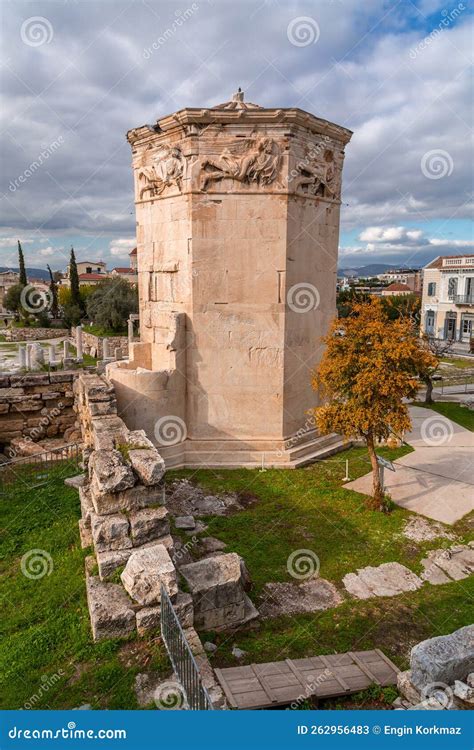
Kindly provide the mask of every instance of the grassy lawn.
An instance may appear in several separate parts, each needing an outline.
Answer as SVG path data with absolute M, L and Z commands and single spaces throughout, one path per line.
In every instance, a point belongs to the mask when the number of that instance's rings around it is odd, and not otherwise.
M 468 369 L 474 367 L 474 358 L 457 358 L 445 357 L 440 359 L 442 363 L 450 364 L 459 369 Z
M 434 411 L 448 418 L 465 428 L 471 431 L 474 431 L 474 412 L 468 409 L 467 407 L 455 402 L 436 402 L 430 405 L 422 402 L 417 402 L 415 406 L 419 406 L 432 409 Z
M 92 641 L 85 594 L 84 563 L 86 552 L 80 549 L 78 530 L 79 504 L 77 492 L 63 484 L 66 468 L 56 465 L 40 488 L 25 478 L 8 487 L 8 494 L 0 495 L 0 525 L 2 532 L 0 555 L 1 602 L 2 606 L 0 661 L 0 708 L 20 708 L 33 700 L 36 708 L 69 708 L 89 702 L 94 708 L 124 709 L 137 707 L 132 685 L 137 672 L 157 670 L 169 675 L 169 662 L 158 638 L 117 640 L 95 645 Z M 351 479 L 366 473 L 368 468 L 365 450 L 355 448 L 308 468 L 290 471 L 226 470 L 173 471 L 167 474 L 167 482 L 185 475 L 211 491 L 236 491 L 249 500 L 257 499 L 243 511 L 230 517 L 205 519 L 209 529 L 204 535 L 215 535 L 244 557 L 255 586 L 250 594 L 257 604 L 264 584 L 269 581 L 293 581 L 287 570 L 287 555 L 298 549 L 311 549 L 320 557 L 320 575 L 330 580 L 342 591 L 341 576 L 362 566 L 397 560 L 416 571 L 426 549 L 449 544 L 447 540 L 416 545 L 400 534 L 409 513 L 397 507 L 388 516 L 367 509 L 362 497 L 341 485 L 347 457 Z M 214 639 L 219 649 L 210 657 L 214 666 L 235 665 L 231 652 L 234 643 L 247 652 L 243 663 L 378 647 L 400 666 L 405 668 L 410 647 L 423 638 L 451 631 L 471 621 L 474 578 L 442 586 L 427 586 L 419 591 L 389 599 L 347 601 L 333 610 L 253 623 L 234 634 L 200 634 Z M 21 573 L 21 557 L 31 549 L 45 550 L 52 558 L 52 573 L 34 581 Z M 370 690 L 353 699 L 351 705 L 372 706 L 393 698 L 393 693 Z M 466 519 L 453 528 L 461 540 L 468 539 L 473 520 Z M 380 451 L 393 460 L 411 449 Z M 68 467 L 67 476 L 78 470 Z
M 31 490 L 31 483 L 18 482 L 0 497 L 0 576 L 1 584 L 0 709 L 20 708 L 32 700 L 35 708 L 65 709 L 89 703 L 95 708 L 128 709 L 137 707 L 133 687 L 135 674 L 146 669 L 162 669 L 169 674 L 169 664 L 161 646 L 157 642 L 110 641 L 95 645 L 92 641 L 85 592 L 84 565 L 85 552 L 80 549 L 77 521 L 80 515 L 78 492 L 64 485 L 64 476 L 77 474 L 77 469 L 56 466 L 49 474 L 47 483 Z M 52 558 L 52 573 L 36 580 L 24 576 L 20 569 L 22 555 L 33 549 L 45 550 Z

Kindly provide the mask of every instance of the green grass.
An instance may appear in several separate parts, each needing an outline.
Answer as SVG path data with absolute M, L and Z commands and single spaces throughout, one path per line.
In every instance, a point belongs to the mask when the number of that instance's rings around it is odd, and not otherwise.
M 89 703 L 95 708 L 128 709 L 137 707 L 133 686 L 136 673 L 150 669 L 162 669 L 165 674 L 170 672 L 169 664 L 161 647 L 154 641 L 141 642 L 132 638 L 126 642 L 117 640 L 94 644 L 92 640 L 85 593 L 84 560 L 86 553 L 80 547 L 77 522 L 80 514 L 77 490 L 64 486 L 64 476 L 76 474 L 78 469 L 57 466 L 49 473 L 47 484 L 34 488 L 28 479 L 6 488 L 7 492 L 0 496 L 0 525 L 2 532 L 0 552 L 1 606 L 0 639 L 0 709 L 20 708 L 33 701 L 35 708 L 65 709 Z M 45 550 L 52 560 L 52 573 L 36 580 L 24 576 L 21 571 L 21 557 L 31 549 Z
M 89 702 L 93 708 L 125 709 L 137 707 L 133 687 L 136 673 L 157 670 L 166 675 L 171 671 L 164 649 L 156 638 L 119 640 L 93 644 L 85 595 L 84 560 L 87 553 L 80 548 L 77 522 L 80 514 L 78 492 L 64 485 L 64 476 L 77 473 L 77 468 L 55 465 L 37 487 L 24 468 L 16 483 L 7 486 L 8 494 L 0 495 L 0 566 L 2 618 L 0 624 L 0 708 L 20 708 L 33 701 L 36 708 L 68 709 Z M 312 549 L 320 559 L 320 575 L 332 581 L 342 593 L 341 577 L 359 567 L 397 560 L 417 572 L 427 549 L 451 544 L 446 540 L 416 545 L 401 534 L 408 512 L 397 507 L 388 515 L 366 509 L 364 498 L 341 485 L 347 458 L 352 479 L 368 471 L 365 449 L 356 448 L 302 470 L 208 470 L 168 472 L 167 481 L 186 475 L 212 492 L 236 491 L 250 504 L 234 516 L 208 518 L 206 535 L 215 535 L 244 557 L 254 583 L 251 596 L 257 604 L 264 584 L 270 581 L 293 581 L 287 569 L 287 555 L 298 549 Z M 425 586 L 419 591 L 392 598 L 366 601 L 347 600 L 334 610 L 253 623 L 235 633 L 200 635 L 214 638 L 219 650 L 211 657 L 214 666 L 236 665 L 231 653 L 234 642 L 247 653 L 244 663 L 379 647 L 402 668 L 406 667 L 410 648 L 419 640 L 451 631 L 471 621 L 474 578 L 439 586 Z M 21 558 L 31 549 L 45 550 L 53 562 L 51 574 L 35 580 L 21 574 Z M 352 699 L 351 707 L 379 707 L 392 696 L 366 691 Z M 452 527 L 461 542 L 472 537 L 472 516 Z M 393 460 L 411 450 L 407 447 L 396 450 L 380 450 Z
M 127 328 L 125 327 L 118 331 L 111 329 L 105 328 L 98 325 L 94 325 L 86 325 L 83 327 L 83 331 L 100 337 L 114 337 L 127 335 Z
M 465 428 L 471 431 L 474 431 L 474 411 L 469 410 L 466 406 L 462 406 L 460 403 L 454 402 L 436 402 L 430 405 L 422 402 L 417 402 L 415 406 L 420 406 L 425 408 L 429 408 L 434 411 L 450 419 Z
M 468 369 L 474 367 L 474 358 L 457 358 L 445 357 L 441 358 L 441 362 L 449 364 L 459 369 Z

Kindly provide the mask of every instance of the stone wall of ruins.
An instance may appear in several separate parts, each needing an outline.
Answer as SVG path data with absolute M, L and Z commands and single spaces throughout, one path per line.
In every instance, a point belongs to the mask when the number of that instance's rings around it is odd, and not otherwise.
M 0 443 L 6 445 L 23 438 L 36 442 L 45 438 L 54 438 L 65 434 L 67 441 L 69 432 L 75 432 L 76 416 L 73 409 L 74 400 L 73 389 L 73 381 L 78 375 L 77 371 L 58 371 L 58 372 L 9 375 L 0 375 Z

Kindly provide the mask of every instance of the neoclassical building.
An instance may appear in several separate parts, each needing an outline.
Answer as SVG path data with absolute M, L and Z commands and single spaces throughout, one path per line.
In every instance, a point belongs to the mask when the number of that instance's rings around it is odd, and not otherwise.
M 474 335 L 474 255 L 439 256 L 424 268 L 423 281 L 421 332 L 428 334 L 439 340 L 452 340 L 468 347 L 470 340 Z
M 121 415 L 131 428 L 143 428 L 159 448 L 169 466 L 295 466 L 340 447 L 337 436 L 318 436 L 307 411 L 318 402 L 310 384 L 311 372 L 321 356 L 321 340 L 334 316 L 342 174 L 344 148 L 351 136 L 351 131 L 296 108 L 266 108 L 246 102 L 240 90 L 230 101 L 211 108 L 187 108 L 159 119 L 153 127 L 141 126 L 126 134 L 132 150 L 136 209 L 137 259 L 140 305 L 140 340 L 130 346 L 130 360 L 109 366 L 108 373 L 115 385 Z

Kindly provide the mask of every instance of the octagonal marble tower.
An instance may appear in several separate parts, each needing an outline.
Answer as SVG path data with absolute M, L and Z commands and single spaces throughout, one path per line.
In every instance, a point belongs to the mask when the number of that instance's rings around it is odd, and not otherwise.
M 306 411 L 318 403 L 310 384 L 311 372 L 321 356 L 321 339 L 335 314 L 335 304 L 341 180 L 345 144 L 350 140 L 351 131 L 298 109 L 267 109 L 244 101 L 241 90 L 230 101 L 212 108 L 188 108 L 159 119 L 154 127 L 144 126 L 129 131 L 127 138 L 132 147 L 135 191 L 140 312 L 140 342 L 131 345 L 130 360 L 109 366 L 108 373 L 115 385 L 120 413 L 131 429 L 143 428 L 159 447 L 168 466 L 253 466 L 260 465 L 295 466 L 339 447 L 336 436 L 318 437 Z

